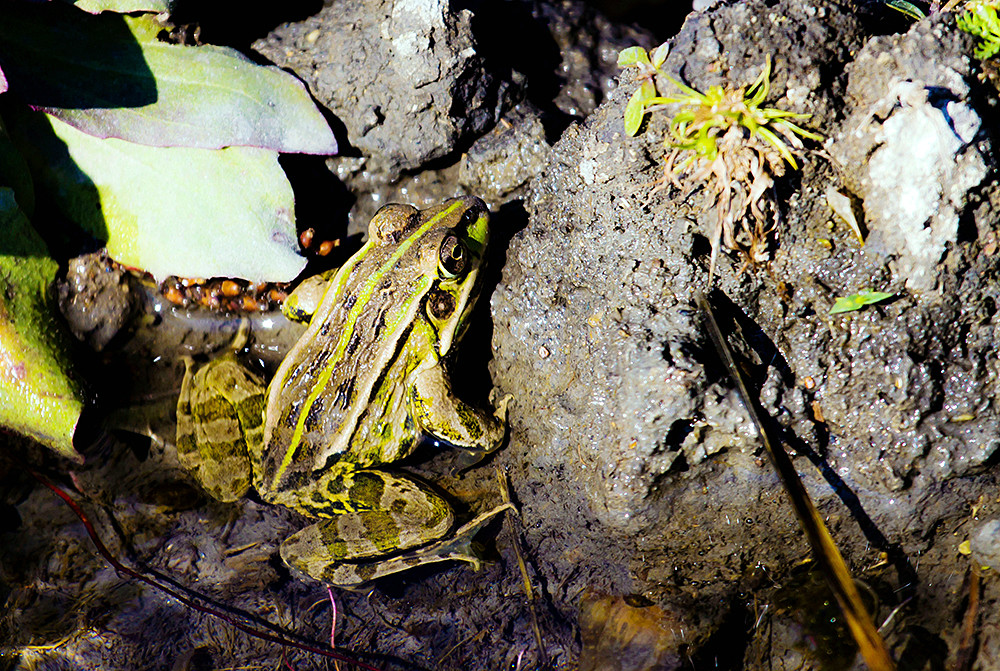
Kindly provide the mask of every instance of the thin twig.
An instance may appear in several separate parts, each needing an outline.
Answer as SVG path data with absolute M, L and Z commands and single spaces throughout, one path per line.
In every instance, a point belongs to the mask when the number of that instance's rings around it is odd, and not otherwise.
M 531 617 L 533 631 L 536 641 L 540 666 L 544 667 L 548 665 L 547 655 L 544 646 L 539 624 L 535 602 L 534 591 L 520 547 L 519 535 L 511 516 L 505 516 L 504 522 L 508 527 L 524 588 L 529 612 Z M 496 470 L 497 478 L 500 486 L 501 496 L 503 503 L 511 503 L 506 474 L 498 465 Z M 520 520 L 520 510 L 517 516 Z

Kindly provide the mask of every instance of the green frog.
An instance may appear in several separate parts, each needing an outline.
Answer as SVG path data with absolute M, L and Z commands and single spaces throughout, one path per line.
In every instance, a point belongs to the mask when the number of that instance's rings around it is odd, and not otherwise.
M 460 400 L 452 392 L 444 362 L 465 331 L 479 292 L 489 233 L 489 212 L 480 198 L 456 198 L 426 210 L 398 204 L 385 205 L 372 217 L 367 243 L 325 282 L 317 306 L 306 297 L 292 302 L 297 313 L 311 315 L 307 329 L 285 357 L 265 391 L 262 380 L 238 363 L 233 352 L 196 370 L 189 364 L 178 402 L 177 450 L 181 461 L 212 496 L 224 502 L 242 498 L 251 484 L 266 501 L 288 507 L 317 521 L 282 542 L 279 552 L 287 565 L 328 584 L 351 586 L 418 565 L 452 559 L 479 565 L 470 540 L 489 519 L 511 505 L 504 504 L 473 519 L 453 533 L 454 515 L 450 505 L 427 484 L 385 468 L 411 454 L 423 434 L 465 451 L 464 465 L 471 465 L 500 446 L 506 431 L 507 397 L 487 413 Z

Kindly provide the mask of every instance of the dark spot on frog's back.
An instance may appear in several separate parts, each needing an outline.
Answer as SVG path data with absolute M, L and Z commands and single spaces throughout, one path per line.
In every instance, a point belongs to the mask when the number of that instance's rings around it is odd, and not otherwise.
M 319 395 L 311 404 L 308 409 L 304 427 L 306 431 L 314 431 L 319 427 L 322 420 L 324 408 L 324 398 Z
M 356 351 L 361 342 L 361 338 L 359 333 L 356 330 L 352 335 L 347 345 L 346 352 L 346 356 L 352 356 Z
M 384 481 L 378 474 L 369 472 L 360 472 L 355 475 L 354 481 L 349 491 L 348 498 L 353 502 L 359 504 L 359 508 L 363 506 L 375 509 L 379 509 L 385 486 Z
M 338 386 L 334 399 L 334 404 L 344 410 L 348 408 L 352 399 L 356 379 L 352 377 L 344 381 Z

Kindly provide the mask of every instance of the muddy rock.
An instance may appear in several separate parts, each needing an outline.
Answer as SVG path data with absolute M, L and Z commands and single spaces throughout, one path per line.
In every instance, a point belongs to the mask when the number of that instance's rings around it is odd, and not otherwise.
M 550 148 L 545 139 L 545 131 L 537 113 L 530 104 L 524 103 L 488 134 L 476 141 L 460 160 L 458 182 L 472 193 L 476 193 L 491 205 L 502 203 L 541 172 L 546 164 Z
M 66 279 L 58 284 L 60 308 L 71 330 L 77 338 L 85 342 L 96 351 L 102 351 L 128 320 L 134 309 L 134 302 L 126 270 L 115 264 L 104 254 L 94 253 L 80 256 L 71 260 L 68 266 Z
M 963 498 L 992 479 L 976 480 L 997 448 L 996 379 L 1000 379 L 989 344 L 994 337 L 995 287 L 983 282 L 997 261 L 980 252 L 995 219 L 996 187 L 987 177 L 994 149 L 980 129 L 986 108 L 960 41 L 939 37 L 955 28 L 948 18 L 923 21 L 903 35 L 866 41 L 862 18 L 848 3 L 743 2 L 692 14 L 674 40 L 664 71 L 702 91 L 713 85 L 746 86 L 760 73 L 764 53 L 774 57 L 768 105 L 812 115 L 803 125 L 850 147 L 860 119 L 880 100 L 888 101 L 869 122 L 865 150 L 831 152 L 839 163 L 830 164 L 819 151 L 806 156 L 802 170 L 778 181 L 781 214 L 775 253 L 767 268 L 752 268 L 737 254 L 723 254 L 711 299 L 730 330 L 739 332 L 761 400 L 797 455 L 796 465 L 852 566 L 881 566 L 863 577 L 884 602 L 877 621 L 908 593 L 927 608 L 899 627 L 894 643 L 904 650 L 910 625 L 934 633 L 927 640 L 949 649 L 947 613 L 960 586 L 935 574 L 958 557 L 942 531 L 958 524 Z M 632 86 L 625 77 L 622 87 L 583 124 L 569 129 L 554 147 L 551 163 L 531 185 L 528 226 L 510 242 L 502 282 L 493 296 L 495 382 L 513 396 L 511 445 L 501 457 L 512 471 L 530 543 L 557 607 L 569 609 L 573 594 L 590 587 L 693 607 L 701 621 L 686 630 L 693 649 L 710 650 L 707 641 L 759 626 L 762 612 L 744 596 L 810 554 L 746 414 L 724 376 L 693 299 L 697 291 L 708 291 L 709 238 L 716 218 L 711 195 L 697 185 L 661 184 L 665 121 L 653 115 L 638 138 L 625 137 L 621 118 Z M 823 195 L 831 184 L 860 196 L 872 237 L 863 247 L 834 217 Z M 828 315 L 835 299 L 866 288 L 897 292 L 894 302 L 855 313 Z M 905 204 L 894 194 L 902 179 L 919 185 L 925 202 L 902 230 L 888 230 Z M 920 117 L 923 149 L 938 165 L 912 174 L 915 149 L 892 138 Z M 900 102 L 898 83 L 915 95 Z M 928 244 L 906 247 L 919 232 Z M 925 294 L 907 291 L 929 285 L 939 291 Z M 886 152 L 866 163 L 863 151 Z M 757 649 L 747 647 L 750 668 Z
M 308 86 L 312 94 L 346 126 L 347 141 L 369 159 L 372 168 L 394 176 L 451 153 L 463 142 L 467 143 L 494 124 L 506 106 L 509 85 L 488 70 L 471 32 L 471 13 L 467 10 L 450 11 L 447 1 L 400 0 L 375 3 L 351 1 L 332 4 L 304 22 L 283 25 L 253 48 L 280 66 L 294 71 Z
M 947 248 L 959 238 L 959 220 L 969 205 L 969 194 L 985 179 L 989 158 L 981 117 L 970 103 L 971 36 L 951 40 L 957 31 L 952 21 L 939 19 L 923 22 L 908 35 L 879 37 L 870 41 L 848 68 L 849 82 L 847 96 L 851 111 L 844 127 L 828 148 L 844 180 L 864 203 L 865 222 L 871 233 L 865 249 L 891 257 L 895 273 L 905 279 L 906 288 L 929 291 L 937 285 L 938 266 Z

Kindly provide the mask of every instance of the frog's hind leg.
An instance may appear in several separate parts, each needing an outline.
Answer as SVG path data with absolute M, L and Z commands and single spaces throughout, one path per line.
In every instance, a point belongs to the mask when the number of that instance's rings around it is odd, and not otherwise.
M 280 553 L 286 564 L 328 584 L 353 586 L 418 565 L 450 559 L 459 559 L 479 564 L 470 547 L 464 552 L 448 545 L 452 538 L 436 543 L 449 532 L 454 522 L 453 512 L 445 500 L 425 486 L 408 478 L 377 470 L 360 470 L 343 473 L 334 483 L 325 478 L 317 482 L 317 488 L 309 492 L 301 492 L 297 507 L 304 512 L 327 518 L 301 530 L 282 543 Z
M 473 547 L 473 539 L 497 514 L 509 509 L 515 509 L 512 503 L 505 503 L 479 515 L 459 528 L 452 534 L 436 542 L 412 551 L 390 557 L 374 565 L 342 564 L 335 567 L 328 583 L 348 586 L 354 585 L 421 565 L 445 561 L 461 561 L 471 564 L 476 571 L 480 569 L 482 561 Z
M 263 423 L 263 385 L 261 380 L 238 363 L 234 353 L 230 352 L 192 372 L 193 365 L 190 359 L 185 360 L 186 370 L 178 400 L 176 447 L 179 460 L 215 499 L 225 502 L 234 501 L 242 497 L 249 488 L 252 474 L 247 443 L 260 444 Z

